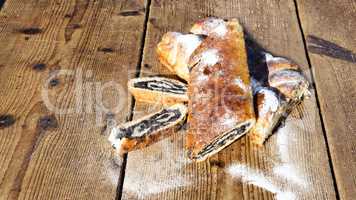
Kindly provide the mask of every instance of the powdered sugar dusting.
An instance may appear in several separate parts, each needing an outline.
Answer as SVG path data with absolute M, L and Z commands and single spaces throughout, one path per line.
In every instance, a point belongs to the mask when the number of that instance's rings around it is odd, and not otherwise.
M 201 54 L 201 64 L 209 66 L 212 66 L 218 63 L 220 59 L 220 57 L 217 49 L 209 49 L 205 51 Z
M 277 140 L 278 150 L 282 161 L 285 162 L 289 162 L 290 158 L 289 159 L 288 146 L 288 140 L 287 133 L 285 132 L 279 132 L 277 135 Z
M 234 81 L 235 84 L 239 86 L 242 90 L 246 91 L 250 88 L 248 87 L 247 87 L 245 83 L 239 78 L 235 78 Z
M 201 83 L 208 80 L 208 76 L 207 76 L 203 74 L 199 74 L 201 75 L 197 76 L 196 81 L 197 84 Z
M 220 23 L 219 23 L 214 30 L 214 34 L 215 32 L 218 36 L 222 37 L 226 35 L 227 31 L 228 31 L 226 26 L 224 22 L 224 24 Z
M 295 194 L 291 192 L 281 192 L 277 193 L 275 198 L 278 200 L 297 200 L 297 198 Z
M 265 52 L 265 58 L 267 63 L 272 62 L 282 62 L 280 61 L 285 62 L 290 62 L 286 59 L 281 57 L 274 57 L 272 54 L 268 53 Z
M 176 132 L 174 138 L 168 138 L 139 151 L 134 151 L 129 154 L 130 159 L 127 165 L 127 169 L 134 168 L 136 170 L 126 170 L 123 189 L 125 191 L 123 195 L 133 195 L 132 199 L 147 199 L 151 196 L 182 187 L 188 187 L 195 181 L 191 174 L 186 174 L 185 166 L 193 162 L 187 158 L 184 151 L 183 142 L 183 134 Z
M 108 139 L 111 144 L 114 148 L 119 149 L 121 145 L 121 140 L 118 136 L 119 133 L 118 130 L 119 132 L 118 128 L 114 127 L 113 127 L 110 134 Z
M 266 113 L 271 112 L 276 112 L 280 104 L 280 102 L 278 98 L 274 92 L 266 88 L 262 88 L 264 89 L 259 90 L 259 94 L 260 93 L 264 94 L 263 106 L 262 107 L 260 111 L 259 109 L 259 116 L 264 116 Z
M 226 25 L 226 23 L 221 19 L 213 18 L 209 18 L 211 19 L 206 20 L 204 24 L 209 33 L 207 34 L 214 34 L 220 37 L 226 36 L 225 35 L 228 31 Z
M 236 125 L 237 121 L 235 117 L 232 113 L 231 113 L 228 112 L 224 114 L 222 120 L 221 124 L 227 127 L 231 127 Z
M 192 34 L 186 34 L 184 35 L 182 34 L 178 36 L 177 39 L 178 44 L 182 46 L 184 49 L 184 53 L 186 58 L 189 58 L 191 55 L 200 44 L 201 44 L 202 40 L 200 36 Z

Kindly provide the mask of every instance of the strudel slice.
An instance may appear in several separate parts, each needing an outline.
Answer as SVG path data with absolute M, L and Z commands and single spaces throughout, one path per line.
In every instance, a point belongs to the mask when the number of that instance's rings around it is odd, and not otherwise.
M 288 102 L 294 104 L 300 102 L 304 96 L 310 96 L 309 87 L 309 83 L 303 75 L 300 69 L 297 65 L 286 59 L 281 57 L 274 57 L 270 54 L 266 53 L 265 55 L 266 61 L 268 68 L 269 73 L 268 78 L 269 85 L 278 89 L 286 98 Z
M 157 112 L 143 117 L 139 119 L 122 124 L 112 129 L 109 140 L 114 148 L 121 154 L 146 147 L 161 140 L 166 137 L 170 136 L 173 133 L 179 129 L 184 122 L 187 114 L 187 109 L 186 105 L 182 104 L 176 104 L 169 107 L 163 109 Z
M 176 80 L 162 77 L 142 77 L 140 78 L 136 78 L 129 80 L 128 84 L 128 88 L 137 101 L 145 102 L 150 103 L 157 103 L 165 105 L 171 105 L 177 103 L 184 102 L 188 102 L 187 90 L 187 86 L 186 84 Z

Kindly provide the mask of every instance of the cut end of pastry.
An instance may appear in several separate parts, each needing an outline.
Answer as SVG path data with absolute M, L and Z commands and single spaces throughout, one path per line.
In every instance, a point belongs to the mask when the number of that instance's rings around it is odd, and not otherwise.
M 133 121 L 122 124 L 112 129 L 111 133 L 108 139 L 112 145 L 117 151 L 120 154 L 139 149 L 144 148 L 160 140 L 173 134 L 176 130 L 185 120 L 187 112 L 187 107 L 183 104 L 175 104 L 175 105 L 165 108 L 159 111 L 149 115 Z
M 252 143 L 258 146 L 262 146 L 266 139 L 271 135 L 274 128 L 278 123 L 279 120 L 285 111 L 287 105 L 283 96 L 279 92 L 272 88 L 268 87 L 262 87 L 256 91 L 255 98 L 255 106 L 256 110 L 255 111 L 257 118 L 256 124 L 249 133 L 249 137 Z
M 203 39 L 201 35 L 188 34 L 184 34 L 176 32 L 167 32 L 162 38 L 162 39 L 157 46 L 156 52 L 161 63 L 165 66 L 172 72 L 173 72 L 185 80 L 188 80 L 189 76 L 189 72 L 187 64 L 191 55 L 194 51 L 201 43 Z
M 199 148 L 195 147 L 188 147 L 188 156 L 189 158 L 198 162 L 206 160 L 208 158 L 226 147 L 235 141 L 243 136 L 252 128 L 255 123 L 254 119 L 241 123 L 235 127 L 235 128 L 224 133 L 220 135 L 216 138 L 210 143 L 206 145 Z
M 128 83 L 128 88 L 130 92 L 135 98 L 138 101 L 149 103 L 157 103 L 165 105 L 171 105 L 177 103 L 184 102 L 188 102 L 187 90 L 187 86 L 186 84 L 176 80 L 162 77 L 146 77 L 140 78 L 130 79 Z
M 265 53 L 266 62 L 268 67 L 269 72 L 269 76 L 268 81 L 270 86 L 276 88 L 290 101 L 300 101 L 305 95 L 306 97 L 310 94 L 309 89 L 309 83 L 303 75 L 298 65 L 284 58 L 280 57 L 275 57 L 268 53 Z

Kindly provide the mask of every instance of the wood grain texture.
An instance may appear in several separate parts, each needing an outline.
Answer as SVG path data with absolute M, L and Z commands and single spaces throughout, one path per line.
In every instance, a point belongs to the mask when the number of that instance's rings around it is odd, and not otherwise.
M 80 0 L 72 1 L 29 1 L 7 0 L 0 13 L 0 173 L 0 199 L 114 199 L 122 161 L 114 154 L 105 134 L 105 122 L 113 118 L 122 123 L 129 114 L 130 100 L 127 96 L 126 86 L 128 78 L 133 77 L 140 55 L 140 48 L 145 16 L 145 0 L 111 1 L 107 0 L 93 1 Z M 121 12 L 137 12 L 136 15 L 120 15 Z
M 356 2 L 352 0 L 344 1 L 322 1 L 297 1 L 302 27 L 307 40 L 308 50 L 314 74 L 320 105 L 325 126 L 327 139 L 329 146 L 338 190 L 341 199 L 354 199 L 356 196 L 356 142 L 355 138 L 356 128 L 356 83 L 355 79 L 356 75 L 356 43 L 355 36 L 356 26 L 355 22 L 356 16 Z M 315 48 L 315 43 L 321 44 L 321 48 Z
M 205 162 L 199 163 L 193 163 L 187 159 L 183 149 L 185 130 L 180 131 L 169 138 L 142 150 L 129 153 L 123 188 L 123 199 L 275 199 L 287 199 L 286 195 L 293 196 L 299 199 L 336 199 L 327 153 L 316 102 L 314 94 L 311 98 L 306 100 L 294 110 L 283 127 L 271 137 L 262 149 L 254 149 L 249 142 L 248 138 L 244 137 Z M 192 24 L 197 20 L 210 15 L 225 18 L 238 17 L 248 33 L 263 47 L 274 54 L 289 58 L 300 64 L 306 75 L 310 80 L 310 73 L 305 54 L 301 33 L 299 29 L 295 6 L 293 1 L 260 0 L 187 1 L 183 0 L 175 1 L 152 0 L 145 43 L 141 72 L 141 76 L 156 74 L 169 74 L 169 71 L 159 64 L 154 50 L 162 35 L 168 31 L 175 31 L 188 32 Z M 161 105 L 136 104 L 134 117 L 138 117 L 159 109 Z M 233 178 L 226 170 L 234 164 L 238 178 Z

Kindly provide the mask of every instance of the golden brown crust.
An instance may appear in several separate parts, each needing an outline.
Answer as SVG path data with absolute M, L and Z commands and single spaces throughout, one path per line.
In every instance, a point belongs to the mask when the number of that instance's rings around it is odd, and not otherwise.
M 271 76 L 275 74 L 277 72 L 279 72 L 283 70 L 291 70 L 298 71 L 300 70 L 298 66 L 287 59 L 280 57 L 275 57 L 268 53 L 265 54 L 266 60 L 267 65 L 268 63 L 268 72 L 269 76 Z
M 190 56 L 193 52 L 200 44 L 202 41 L 202 37 L 197 35 L 191 34 L 184 34 L 176 32 L 167 32 L 162 38 L 162 39 L 157 46 L 156 51 L 159 61 L 165 66 L 172 72 L 173 72 L 185 80 L 188 80 L 189 76 L 189 71 L 187 66 Z
M 226 23 L 226 31 L 225 35 L 212 35 L 207 37 L 191 57 L 190 63 L 191 71 L 188 86 L 189 105 L 188 107 L 189 113 L 188 117 L 189 127 L 187 138 L 187 147 L 190 152 L 191 157 L 197 156 L 202 149 L 227 132 L 246 122 L 250 122 L 251 127 L 255 120 L 249 74 L 243 34 L 242 29 L 236 19 Z M 209 156 L 222 148 L 220 148 L 205 156 Z M 232 142 L 230 140 L 224 147 Z

